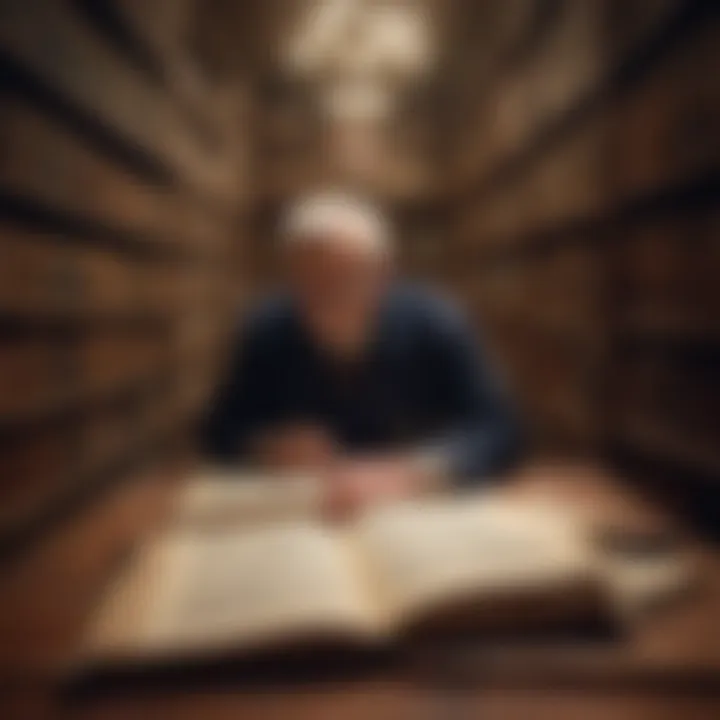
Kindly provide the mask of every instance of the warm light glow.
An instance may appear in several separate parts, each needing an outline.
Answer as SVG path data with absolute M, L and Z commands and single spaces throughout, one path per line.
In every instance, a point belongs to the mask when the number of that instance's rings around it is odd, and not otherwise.
M 365 56 L 369 59 L 379 59 L 385 70 L 401 76 L 412 76 L 425 69 L 430 59 L 430 52 L 427 23 L 422 14 L 412 7 L 380 6 L 368 11 L 366 15 L 366 33 Z
M 296 35 L 292 38 L 288 55 L 291 67 L 303 74 L 311 75 L 320 73 L 327 60 L 334 53 L 339 38 L 343 38 L 348 28 L 356 21 L 361 0 L 313 0 L 309 5 Z
M 364 0 L 317 0 L 308 7 L 306 15 L 290 45 L 287 61 L 294 72 L 332 85 L 324 94 L 326 107 L 332 114 L 365 116 L 386 113 L 391 106 L 391 94 L 400 85 L 428 69 L 432 56 L 427 19 L 416 5 L 404 3 L 376 5 Z

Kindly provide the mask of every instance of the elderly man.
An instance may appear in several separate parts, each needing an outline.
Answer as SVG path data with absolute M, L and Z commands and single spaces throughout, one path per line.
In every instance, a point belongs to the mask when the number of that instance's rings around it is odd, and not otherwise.
M 365 505 L 422 493 L 441 479 L 472 480 L 497 475 L 517 457 L 520 439 L 515 419 L 498 382 L 459 312 L 450 304 L 421 289 L 399 284 L 393 279 L 391 238 L 383 218 L 374 207 L 350 197 L 329 193 L 304 200 L 290 210 L 283 228 L 282 255 L 288 290 L 262 304 L 247 321 L 239 335 L 228 378 L 220 387 L 204 432 L 205 450 L 217 460 L 251 459 L 273 467 L 314 469 L 326 481 L 328 507 L 335 512 L 350 512 Z

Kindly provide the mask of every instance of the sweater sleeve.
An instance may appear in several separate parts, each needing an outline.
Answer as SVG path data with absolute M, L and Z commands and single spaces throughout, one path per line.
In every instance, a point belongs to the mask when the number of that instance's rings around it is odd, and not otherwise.
M 520 458 L 523 442 L 519 420 L 498 374 L 492 366 L 475 334 L 461 314 L 451 308 L 434 319 L 431 330 L 431 370 L 436 386 L 436 393 L 447 424 L 432 442 L 430 450 L 450 475 L 460 483 L 481 482 L 506 470 Z
M 239 459 L 247 454 L 250 437 L 264 426 L 271 424 L 277 415 L 277 387 L 273 369 L 275 352 L 270 335 L 259 321 L 250 320 L 237 334 L 233 344 L 230 361 L 224 378 L 217 387 L 201 429 L 201 450 L 206 457 L 216 461 L 227 462 Z

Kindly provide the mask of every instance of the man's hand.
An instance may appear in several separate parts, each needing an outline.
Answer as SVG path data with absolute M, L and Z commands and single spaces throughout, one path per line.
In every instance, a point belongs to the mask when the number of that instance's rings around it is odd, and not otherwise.
M 329 517 L 344 518 L 356 514 L 365 508 L 393 502 L 427 493 L 437 486 L 437 478 L 429 466 L 418 458 L 407 455 L 377 456 L 354 459 L 342 458 L 332 438 L 321 427 L 306 425 L 295 425 L 277 429 L 259 438 L 255 445 L 257 459 L 266 467 L 272 470 L 295 470 L 316 473 L 323 483 L 324 511 Z
M 431 485 L 429 476 L 417 462 L 405 457 L 396 458 L 374 458 L 341 462 L 328 474 L 326 492 L 326 513 L 332 517 L 346 517 L 354 514 L 365 508 L 395 501 L 423 494 L 429 490 Z
M 320 427 L 308 425 L 297 425 L 277 429 L 259 438 L 256 444 L 256 453 L 259 460 L 264 466 L 274 469 L 319 471 L 329 466 L 335 458 L 336 454 L 335 444 L 330 436 Z

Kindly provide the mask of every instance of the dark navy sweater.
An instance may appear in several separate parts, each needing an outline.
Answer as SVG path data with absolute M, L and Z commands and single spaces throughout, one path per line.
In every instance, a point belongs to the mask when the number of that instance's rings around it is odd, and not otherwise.
M 312 423 L 326 428 L 350 453 L 415 448 L 444 454 L 454 477 L 479 479 L 502 472 L 520 453 L 520 435 L 517 420 L 498 380 L 474 335 L 457 308 L 421 288 L 393 287 L 383 302 L 370 347 L 363 361 L 352 367 L 338 367 L 314 345 L 289 297 L 277 296 L 258 307 L 239 330 L 228 376 L 220 386 L 203 430 L 204 451 L 214 460 L 225 461 L 243 458 L 249 439 L 259 431 L 289 423 Z

